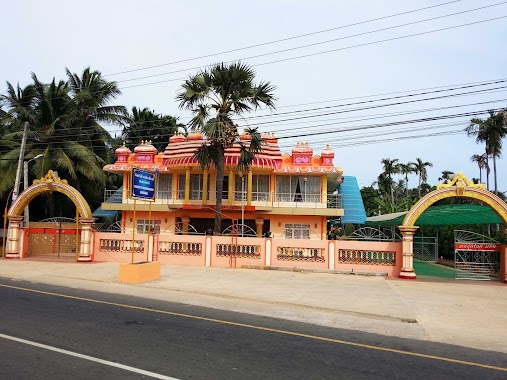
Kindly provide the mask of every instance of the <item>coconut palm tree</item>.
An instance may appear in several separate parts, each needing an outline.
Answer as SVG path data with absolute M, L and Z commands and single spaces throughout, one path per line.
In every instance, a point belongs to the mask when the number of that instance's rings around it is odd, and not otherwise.
M 416 158 L 416 162 L 414 164 L 414 172 L 419 176 L 418 191 L 419 199 L 421 196 L 421 185 L 427 181 L 427 167 L 432 167 L 433 165 L 432 163 L 428 162 L 423 162 L 421 158 Z
M 489 173 L 490 171 L 487 160 L 487 157 L 485 153 L 484 153 L 480 155 L 478 154 L 474 154 L 471 158 L 471 162 L 476 162 L 479 168 L 479 183 L 482 183 L 482 170 L 486 168 L 487 178 L 487 188 L 489 188 Z
M 468 136 L 472 136 L 476 137 L 476 143 L 485 143 L 485 153 L 487 157 L 491 156 L 493 160 L 494 188 L 495 193 L 498 193 L 497 184 L 497 178 L 496 159 L 501 156 L 502 150 L 502 140 L 507 134 L 507 126 L 504 122 L 504 116 L 502 112 L 489 111 L 489 116 L 487 119 L 473 118 L 470 123 L 470 124 L 465 130 Z
M 87 199 L 93 203 L 99 203 L 100 194 L 107 177 L 102 168 L 110 151 L 105 143 L 110 135 L 98 124 L 98 120 L 113 122 L 116 116 L 112 115 L 116 111 L 122 117 L 122 107 L 108 110 L 105 104 L 115 96 L 106 94 L 118 94 L 97 73 L 87 78 L 86 71 L 82 78 L 69 74 L 69 82 L 52 80 L 48 85 L 40 82 L 36 75 L 32 74 L 32 83 L 24 89 L 18 87 L 17 91 L 8 82 L 8 94 L 3 97 L 6 106 L 7 118 L 18 127 L 3 138 L 13 142 L 22 141 L 21 123 L 28 121 L 30 126 L 27 136 L 25 159 L 31 158 L 39 154 L 43 154 L 43 158 L 30 166 L 30 170 L 39 178 L 49 170 L 58 171 L 60 177 L 68 180 L 70 184 L 80 190 Z M 13 186 L 16 169 L 16 162 L 19 155 L 19 147 L 15 146 L 3 155 L 0 165 L 3 175 L 0 185 L 0 193 L 7 191 Z M 53 211 L 48 209 L 49 216 L 54 216 Z M 55 207 L 60 208 L 61 204 L 57 203 Z M 53 201 L 48 205 L 52 207 Z
M 451 179 L 454 174 L 455 173 L 451 171 L 444 170 L 441 175 L 438 179 L 438 181 L 443 181 L 444 183 L 448 180 Z
M 68 118 L 69 121 L 76 130 L 80 131 L 78 141 L 82 144 L 88 147 L 96 154 L 107 162 L 109 150 L 108 147 L 112 143 L 112 139 L 110 135 L 99 123 L 106 123 L 112 125 L 122 126 L 127 117 L 127 112 L 124 106 L 109 105 L 109 103 L 121 94 L 116 82 L 112 82 L 106 81 L 98 71 L 92 71 L 88 66 L 80 76 L 71 72 L 67 67 L 66 72 L 68 78 L 69 92 L 72 98 L 73 105 L 73 109 Z
M 143 140 L 150 141 L 160 152 L 167 145 L 169 138 L 182 126 L 175 117 L 157 114 L 153 111 L 146 107 L 142 109 L 133 106 L 132 114 L 127 117 L 122 133 L 122 137 L 128 147 L 132 149 Z
M 385 179 L 388 184 L 389 182 L 389 189 L 391 196 L 391 202 L 394 203 L 394 182 L 392 179 L 392 175 L 395 174 L 400 173 L 401 169 L 399 162 L 399 159 L 381 159 L 381 163 L 383 167 L 383 173 L 381 174 Z
M 192 111 L 193 117 L 188 124 L 191 129 L 201 131 L 206 138 L 205 142 L 196 153 L 196 157 L 202 166 L 214 164 L 217 170 L 216 179 L 216 208 L 214 230 L 216 234 L 220 234 L 221 226 L 222 195 L 224 174 L 224 159 L 225 149 L 230 147 L 239 141 L 238 127 L 232 118 L 243 114 L 264 105 L 270 108 L 274 108 L 275 100 L 273 93 L 275 88 L 268 82 L 254 83 L 255 73 L 253 69 L 244 63 L 219 63 L 211 66 L 186 80 L 176 98 L 180 103 L 178 107 Z M 254 128 L 250 133 L 252 139 L 249 147 L 243 146 L 241 152 L 241 157 L 248 166 L 260 145 L 260 139 Z
M 406 164 L 400 163 L 399 166 L 400 173 L 402 173 L 405 177 L 405 185 L 406 197 L 408 197 L 408 190 L 409 192 L 408 185 L 408 175 L 415 172 L 414 166 L 415 164 L 411 162 L 410 162 Z

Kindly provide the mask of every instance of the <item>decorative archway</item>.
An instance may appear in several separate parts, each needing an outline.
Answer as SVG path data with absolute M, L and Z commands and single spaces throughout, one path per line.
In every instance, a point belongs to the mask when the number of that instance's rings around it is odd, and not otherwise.
M 93 222 L 92 212 L 87 202 L 78 190 L 68 184 L 67 180 L 63 180 L 56 176 L 54 172 L 50 170 L 45 177 L 38 180 L 34 180 L 32 185 L 22 192 L 13 203 L 10 208 L 7 215 L 9 222 L 6 255 L 7 258 L 21 258 L 20 231 L 20 225 L 23 218 L 22 213 L 25 207 L 37 196 L 48 192 L 56 191 L 66 195 L 75 205 L 78 211 L 81 225 L 81 244 L 78 257 L 78 261 L 91 261 L 91 226 Z
M 415 279 L 416 275 L 413 269 L 413 235 L 418 228 L 415 224 L 420 215 L 429 207 L 436 202 L 442 199 L 454 197 L 465 197 L 479 200 L 493 209 L 507 226 L 507 203 L 491 192 L 486 190 L 483 184 L 476 184 L 469 180 L 460 172 L 451 180 L 449 180 L 444 184 L 438 184 L 436 190 L 429 193 L 419 200 L 408 212 L 399 228 L 403 237 L 403 253 L 402 268 L 400 274 L 400 278 Z

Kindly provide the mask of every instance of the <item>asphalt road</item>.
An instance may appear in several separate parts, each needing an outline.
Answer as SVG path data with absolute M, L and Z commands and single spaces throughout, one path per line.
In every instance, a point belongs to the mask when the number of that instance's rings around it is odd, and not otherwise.
M 166 302 L 64 288 L 0 278 L 0 379 L 124 379 L 157 378 L 198 379 L 304 379 L 417 378 L 503 379 L 507 378 L 507 354 L 478 350 L 456 346 L 390 337 L 336 328 L 330 328 L 276 319 Z

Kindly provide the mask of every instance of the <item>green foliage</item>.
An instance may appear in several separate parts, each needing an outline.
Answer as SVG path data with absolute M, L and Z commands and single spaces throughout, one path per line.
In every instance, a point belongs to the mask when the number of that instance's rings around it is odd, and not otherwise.
M 263 105 L 274 109 L 275 99 L 273 93 L 275 88 L 268 82 L 254 83 L 255 73 L 253 69 L 246 64 L 238 63 L 225 64 L 219 63 L 211 66 L 186 80 L 176 98 L 179 102 L 180 108 L 189 110 L 194 114 L 188 125 L 191 129 L 201 131 L 205 138 L 205 142 L 197 151 L 195 156 L 203 167 L 214 164 L 217 170 L 216 181 L 216 208 L 214 232 L 219 235 L 221 228 L 222 195 L 224 172 L 224 159 L 225 149 L 236 143 L 240 143 L 240 161 L 238 167 L 241 171 L 250 165 L 260 148 L 262 140 L 256 128 L 245 130 L 251 137 L 249 144 L 241 143 L 239 139 L 238 127 L 232 118 L 258 108 Z
M 183 124 L 178 123 L 178 119 L 171 116 L 159 114 L 147 108 L 139 109 L 133 106 L 132 114 L 127 117 L 124 122 L 124 127 L 122 133 L 122 139 L 131 150 L 142 141 L 151 141 L 158 151 L 162 151 L 166 146 L 170 137 L 180 128 L 184 128 Z
M 104 186 L 118 177 L 106 174 L 101 168 L 114 157 L 112 153 L 112 139 L 108 132 L 98 123 L 102 122 L 120 124 L 127 114 L 123 106 L 110 106 L 109 104 L 120 92 L 115 82 L 105 81 L 99 71 L 92 71 L 87 67 L 80 77 L 66 69 L 67 81 L 53 79 L 50 83 L 44 84 L 32 73 L 32 83 L 24 88 L 16 87 L 7 82 L 7 94 L 0 97 L 5 110 L 2 116 L 2 126 L 3 132 L 0 144 L 1 161 L 0 168 L 3 174 L 0 184 L 0 193 L 4 199 L 14 185 L 14 181 L 23 133 L 23 122 L 29 122 L 29 129 L 24 160 L 28 160 L 42 153 L 44 157 L 29 166 L 30 183 L 34 177 L 40 178 L 50 170 L 57 171 L 60 177 L 68 180 L 69 184 L 80 190 L 93 209 L 101 203 Z M 31 213 L 34 219 L 55 216 L 75 216 L 74 205 L 59 199 L 57 195 L 52 194 L 45 197 L 35 198 Z

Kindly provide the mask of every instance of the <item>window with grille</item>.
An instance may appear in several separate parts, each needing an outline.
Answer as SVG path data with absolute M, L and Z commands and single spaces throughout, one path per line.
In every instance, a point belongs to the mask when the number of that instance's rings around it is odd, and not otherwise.
M 150 224 L 148 220 L 137 220 L 136 227 L 137 225 L 137 233 L 143 233 L 147 234 L 149 231 L 148 229 L 151 224 L 151 233 L 154 234 L 159 234 L 160 230 L 161 220 L 152 220 L 151 219 Z
M 290 239 L 310 239 L 310 225 L 308 224 L 285 224 L 285 238 Z

